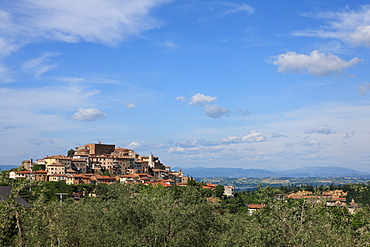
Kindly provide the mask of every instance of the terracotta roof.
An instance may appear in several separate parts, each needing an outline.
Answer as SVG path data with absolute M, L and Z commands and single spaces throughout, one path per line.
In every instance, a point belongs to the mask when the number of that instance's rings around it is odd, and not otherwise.
M 251 209 L 262 209 L 260 208 L 267 206 L 264 204 L 248 204 L 248 206 L 247 207 Z
M 15 171 L 16 174 L 29 174 L 32 172 L 28 171 Z
M 119 177 L 128 178 L 135 178 L 139 176 L 133 174 L 129 174 L 127 175 L 123 175 Z
M 47 173 L 47 171 L 43 170 L 39 170 L 37 171 L 33 172 L 35 173 Z

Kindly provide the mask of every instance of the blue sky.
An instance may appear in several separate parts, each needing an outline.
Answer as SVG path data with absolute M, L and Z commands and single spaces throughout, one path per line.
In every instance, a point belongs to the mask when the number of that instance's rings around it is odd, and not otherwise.
M 364 1 L 244 1 L 86 0 L 63 1 L 49 0 L 0 0 L 0 165 L 19 165 L 22 160 L 43 158 L 47 155 L 64 154 L 71 148 L 89 143 L 100 142 L 133 149 L 142 156 L 151 152 L 166 165 L 173 167 L 232 167 L 282 170 L 311 166 L 342 166 L 370 172 L 370 87 L 369 79 L 370 5 L 364 5 Z

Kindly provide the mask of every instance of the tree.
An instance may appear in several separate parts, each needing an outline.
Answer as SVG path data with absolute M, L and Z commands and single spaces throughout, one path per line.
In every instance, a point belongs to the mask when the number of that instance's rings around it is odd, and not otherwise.
M 69 151 L 68 149 L 67 156 L 69 157 L 73 157 L 73 156 L 75 152 L 75 150 L 71 149 Z
M 217 185 L 215 190 L 216 196 L 217 197 L 222 198 L 224 194 L 224 186 L 222 185 Z

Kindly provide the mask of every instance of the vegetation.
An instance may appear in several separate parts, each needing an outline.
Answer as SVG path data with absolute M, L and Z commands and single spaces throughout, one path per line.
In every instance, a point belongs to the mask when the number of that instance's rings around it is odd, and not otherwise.
M 170 189 L 159 186 L 147 186 L 139 184 L 122 185 L 118 183 L 113 185 L 97 184 L 66 185 L 62 182 L 37 182 L 26 180 L 10 180 L 3 176 L 0 182 L 14 186 L 9 200 L 0 203 L 0 246 L 330 246 L 368 246 L 370 241 L 370 184 L 333 185 L 318 187 L 307 185 L 302 186 L 260 187 L 256 190 L 237 192 L 233 198 L 223 198 L 221 186 L 216 187 L 216 191 L 202 188 L 202 184 L 192 180 L 187 187 L 174 186 Z M 363 206 L 354 214 L 350 214 L 346 207 L 326 207 L 320 203 L 307 202 L 303 200 L 274 200 L 274 195 L 303 190 L 310 190 L 316 193 L 330 189 L 344 189 L 348 194 L 349 200 L 353 198 Z M 31 206 L 26 208 L 16 203 L 15 198 L 19 195 L 27 199 Z M 247 204 L 265 204 L 260 210 L 251 214 L 246 206 Z M 71 197 L 74 192 L 87 195 L 79 201 Z M 67 194 L 61 202 L 57 193 Z M 207 200 L 210 196 L 214 200 Z

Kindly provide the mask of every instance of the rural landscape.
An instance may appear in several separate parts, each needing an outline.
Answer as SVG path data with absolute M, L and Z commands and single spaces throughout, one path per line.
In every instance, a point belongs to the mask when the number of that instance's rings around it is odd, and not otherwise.
M 21 247 L 102 247 L 110 246 L 209 247 L 285 247 L 370 246 L 370 4 L 365 1 L 332 0 L 268 1 L 235 0 L 0 0 L 0 246 Z
M 326 246 L 331 244 L 343 246 L 367 246 L 370 236 L 370 185 L 367 181 L 370 177 L 262 177 L 264 170 L 251 170 L 251 176 L 261 173 L 258 178 L 248 177 L 210 177 L 196 178 L 185 176 L 181 169 L 176 171 L 161 163 L 158 157 L 152 155 L 142 156 L 129 149 L 125 149 L 111 144 L 91 143 L 68 150 L 67 155 L 55 155 L 35 160 L 26 160 L 18 167 L 2 171 L 0 175 L 0 245 L 5 246 Z M 193 168 L 194 174 L 204 172 L 206 168 Z M 223 168 L 211 168 L 209 174 L 222 170 L 226 173 Z M 343 168 L 342 170 L 356 174 L 355 170 Z M 237 168 L 237 172 L 249 173 Z M 321 168 L 315 167 L 316 172 Z

